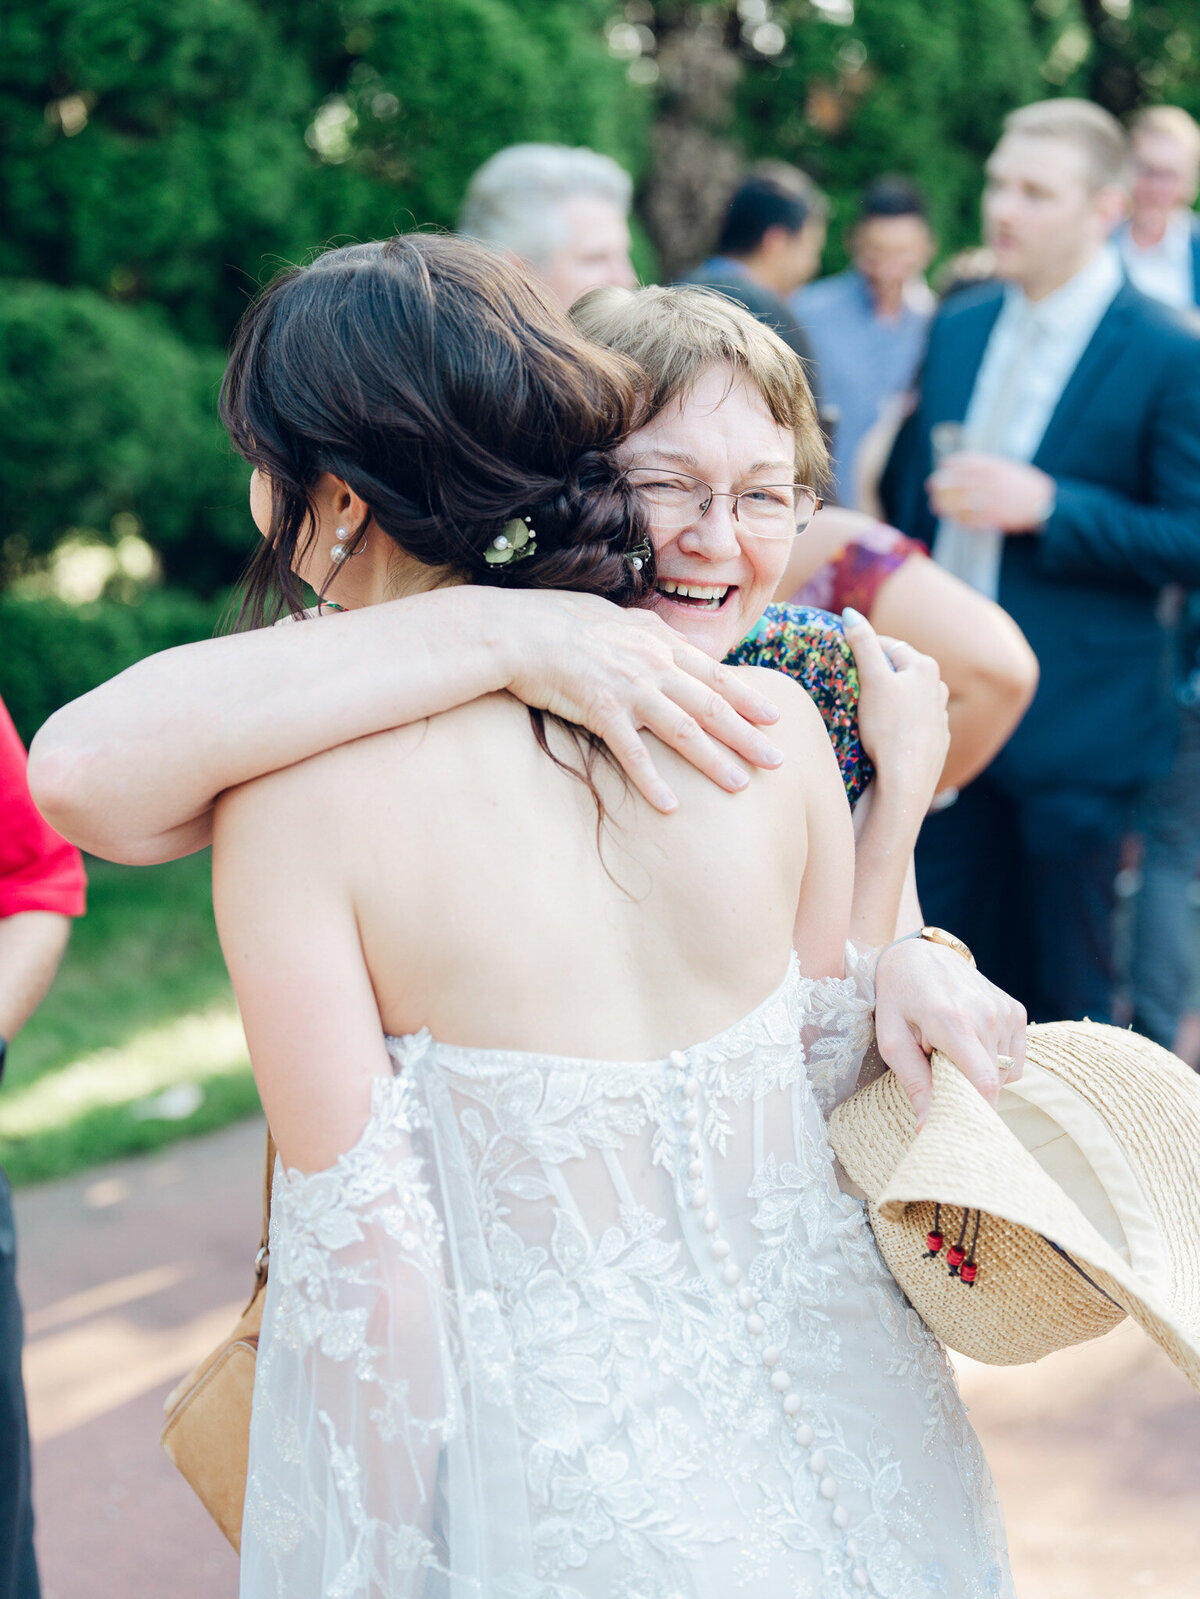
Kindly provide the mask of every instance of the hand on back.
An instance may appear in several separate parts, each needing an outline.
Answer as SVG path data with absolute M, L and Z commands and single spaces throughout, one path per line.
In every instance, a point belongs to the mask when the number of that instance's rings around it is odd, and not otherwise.
M 601 597 L 565 592 L 506 591 L 503 619 L 509 691 L 525 703 L 551 712 L 600 736 L 643 797 L 660 811 L 674 810 L 677 799 L 659 773 L 642 733 L 652 733 L 720 786 L 732 792 L 744 788 L 749 780 L 740 759 L 765 769 L 780 765 L 782 754 L 756 726 L 776 722 L 779 709 L 743 677 L 706 656 L 649 610 L 623 610 Z

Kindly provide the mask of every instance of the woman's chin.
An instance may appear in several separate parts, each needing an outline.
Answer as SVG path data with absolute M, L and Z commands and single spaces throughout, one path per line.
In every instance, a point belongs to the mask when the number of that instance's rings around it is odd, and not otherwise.
M 758 619 L 756 615 L 747 618 L 741 590 L 735 587 L 729 590 L 720 606 L 689 604 L 657 590 L 650 605 L 662 619 L 690 643 L 714 659 L 722 659 L 737 645 Z

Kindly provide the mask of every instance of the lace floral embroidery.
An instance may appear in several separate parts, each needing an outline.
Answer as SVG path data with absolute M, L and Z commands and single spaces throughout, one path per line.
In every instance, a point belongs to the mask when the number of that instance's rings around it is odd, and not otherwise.
M 870 995 L 861 971 L 814 984 L 792 968 L 779 990 L 740 1023 L 686 1054 L 689 1099 L 667 1063 L 607 1063 L 442 1047 L 423 1034 L 390 1043 L 399 1073 L 376 1086 L 368 1128 L 328 1173 L 276 1175 L 271 1275 L 255 1399 L 243 1556 L 243 1599 L 455 1599 L 472 1594 L 530 1599 L 723 1599 L 742 1590 L 767 1599 L 1008 1595 L 1010 1582 L 989 1482 L 943 1355 L 883 1269 L 859 1203 L 837 1190 L 823 1117 L 852 1087 L 870 1031 Z M 733 1279 L 711 1247 L 710 1216 L 739 1266 Z M 786 1368 L 797 1403 L 785 1412 L 772 1373 Z

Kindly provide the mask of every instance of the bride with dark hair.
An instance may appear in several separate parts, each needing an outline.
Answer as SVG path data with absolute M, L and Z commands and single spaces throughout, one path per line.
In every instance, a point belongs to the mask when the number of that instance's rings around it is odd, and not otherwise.
M 724 1599 L 741 1587 L 772 1599 L 1006 1595 L 1010 1581 L 990 1483 L 943 1354 L 881 1265 L 860 1202 L 838 1190 L 823 1114 L 852 1088 L 871 1029 L 870 969 L 847 944 L 854 870 L 852 822 L 822 718 L 796 684 L 743 667 L 735 675 L 777 700 L 780 763 L 731 797 L 663 745 L 653 753 L 681 800 L 673 815 L 652 808 L 580 727 L 496 692 L 412 726 L 366 736 L 230 790 L 214 819 L 214 904 L 263 1102 L 277 1141 L 271 1267 L 257 1369 L 242 1550 L 242 1599 L 644 1599 Z M 251 507 L 265 538 L 251 583 L 252 606 L 295 608 L 336 569 L 340 596 L 356 606 L 468 581 L 566 587 L 637 605 L 655 576 L 640 500 L 616 452 L 637 423 L 637 371 L 572 330 L 513 267 L 464 241 L 415 237 L 332 252 L 269 288 L 237 333 L 222 406 L 233 439 L 254 467 Z M 769 422 L 792 482 L 811 479 L 820 457 L 797 459 L 797 429 Z

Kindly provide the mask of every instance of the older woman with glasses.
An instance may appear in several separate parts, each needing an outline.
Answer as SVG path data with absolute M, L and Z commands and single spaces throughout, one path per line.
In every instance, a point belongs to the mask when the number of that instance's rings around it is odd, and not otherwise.
M 768 609 L 800 525 L 817 510 L 820 485 L 798 485 L 780 424 L 795 413 L 791 353 L 752 317 L 719 295 L 696 289 L 609 290 L 585 297 L 574 314 L 584 333 L 633 357 L 646 374 L 641 424 L 621 448 L 628 470 L 644 493 L 656 549 L 653 610 L 623 611 L 601 598 L 475 584 L 445 587 L 356 609 L 353 559 L 331 567 L 322 587 L 323 609 L 348 609 L 313 625 L 262 630 L 198 643 L 152 657 L 56 714 L 35 740 L 30 774 L 40 805 L 66 834 L 97 855 L 139 863 L 175 858 L 209 842 L 213 801 L 223 790 L 388 727 L 401 726 L 503 688 L 602 736 L 641 793 L 663 811 L 675 805 L 638 730 L 648 730 L 730 791 L 748 783 L 740 759 L 768 768 L 781 758 L 765 734 L 775 709 L 720 661 L 772 665 L 801 680 L 824 714 L 856 814 L 857 848 L 851 934 L 862 944 L 880 946 L 921 925 L 914 895 L 900 908 L 912 846 L 945 758 L 945 701 L 935 664 L 905 644 L 877 639 L 866 624 L 851 629 L 853 657 L 834 619 L 794 608 Z M 988 1096 L 996 1091 L 999 1057 L 1023 1058 L 1023 1012 L 946 947 L 916 938 L 891 949 L 879 965 L 875 1023 L 880 1052 L 923 1112 L 928 1096 L 928 1050 L 941 1047 Z M 520 562 L 488 568 L 504 582 L 519 584 Z
M 802 607 L 771 606 L 797 540 L 822 506 L 818 486 L 795 482 L 795 460 L 816 458 L 809 440 L 782 443 L 780 429 L 791 417 L 792 370 L 775 335 L 725 297 L 695 288 L 605 289 L 582 298 L 571 317 L 590 338 L 633 359 L 645 375 L 640 426 L 618 449 L 648 511 L 656 559 L 654 610 L 707 655 L 740 664 L 770 664 L 801 680 L 824 712 L 852 801 L 865 785 L 856 731 L 875 764 L 874 778 L 856 804 L 857 845 L 852 937 L 877 946 L 921 924 L 911 865 L 912 850 L 946 758 L 945 692 L 934 661 L 900 640 L 879 640 L 861 617 L 850 630 L 862 689 L 857 730 L 844 714 L 854 688 L 849 652 L 835 619 Z M 953 1040 L 946 1052 L 988 1093 L 1001 1055 L 1022 1060 L 1024 1013 L 1009 997 L 992 989 L 989 1023 L 976 1011 L 965 1028 L 949 1020 Z M 881 1053 L 923 1109 L 927 1068 L 921 1047 L 911 1029 L 896 1027 L 887 1005 L 876 1016 Z M 942 951 L 944 970 L 919 980 L 922 1007 L 961 992 L 962 963 Z M 949 1018 L 932 1019 L 939 1035 Z

